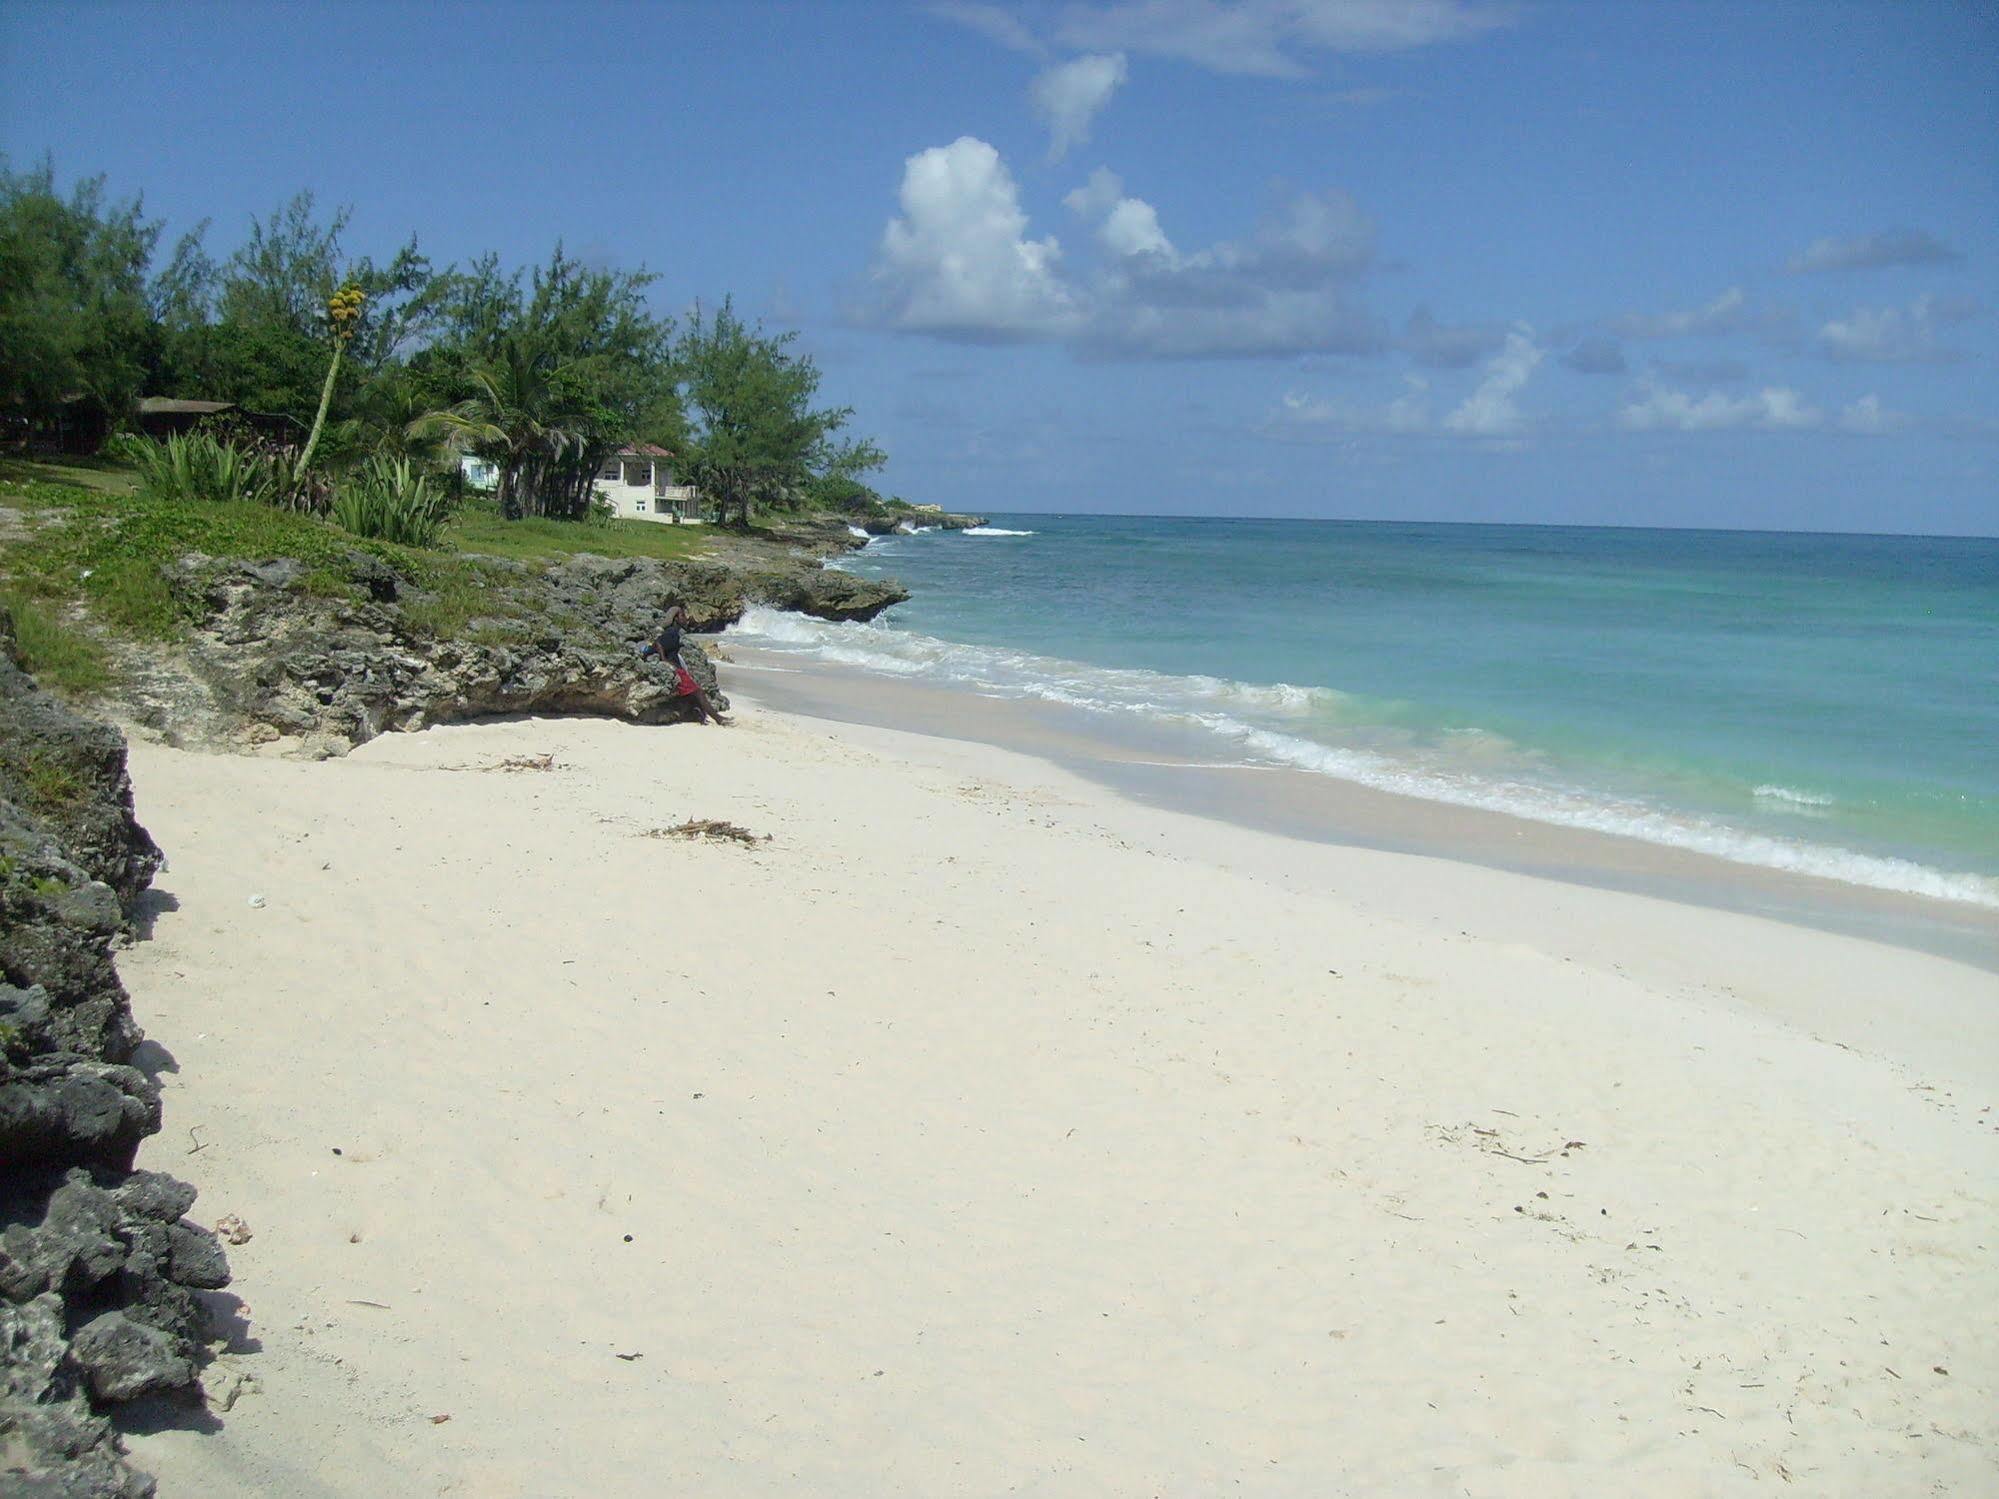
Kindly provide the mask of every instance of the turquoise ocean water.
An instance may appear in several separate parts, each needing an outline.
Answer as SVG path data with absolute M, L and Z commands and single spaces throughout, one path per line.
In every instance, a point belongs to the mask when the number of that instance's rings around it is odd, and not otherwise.
M 915 595 L 871 625 L 836 625 L 756 610 L 741 628 L 756 643 L 992 694 L 1045 699 L 1105 715 L 1199 729 L 1218 760 L 1293 766 L 1441 802 L 1483 807 L 1862 884 L 1999 907 L 1999 540 L 1588 528 L 1017 515 L 973 533 L 927 532 L 878 540 L 840 565 L 901 578 Z

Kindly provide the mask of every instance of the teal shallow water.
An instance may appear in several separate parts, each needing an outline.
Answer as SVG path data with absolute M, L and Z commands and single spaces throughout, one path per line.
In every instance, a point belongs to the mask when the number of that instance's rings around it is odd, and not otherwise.
M 1999 906 L 1999 540 L 1616 529 L 1018 515 L 979 533 L 930 532 L 878 541 L 843 565 L 902 578 L 916 595 L 871 626 L 836 626 L 756 613 L 744 626 L 759 642 L 895 673 L 1205 728 L 1219 758 L 1289 764 L 1435 800 L 1486 807 L 1888 888 Z

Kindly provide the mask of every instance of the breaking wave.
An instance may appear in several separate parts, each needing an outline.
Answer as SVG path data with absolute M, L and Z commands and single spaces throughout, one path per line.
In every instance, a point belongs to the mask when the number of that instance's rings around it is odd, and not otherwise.
M 1999 908 L 1999 879 L 1937 870 L 1917 862 L 1750 830 L 1641 799 L 1565 784 L 1504 736 L 1478 730 L 1444 731 L 1428 741 L 1385 729 L 1368 704 L 1334 689 L 1101 667 L 1001 647 L 961 644 L 874 624 L 833 623 L 759 607 L 750 609 L 731 633 L 751 644 L 908 679 L 924 679 L 993 696 L 1041 700 L 1099 714 L 1204 731 L 1252 764 L 1301 769 L 1396 794 L 1641 840 L 1753 865 L 1881 889 Z M 1755 803 L 1812 814 L 1833 803 L 1829 796 L 1766 784 L 1753 789 Z

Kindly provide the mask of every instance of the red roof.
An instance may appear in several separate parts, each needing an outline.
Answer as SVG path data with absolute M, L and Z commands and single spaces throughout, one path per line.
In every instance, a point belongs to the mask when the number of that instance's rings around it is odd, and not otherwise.
M 643 443 L 620 448 L 616 456 L 622 457 L 669 458 L 673 456 L 670 450 L 653 444 Z

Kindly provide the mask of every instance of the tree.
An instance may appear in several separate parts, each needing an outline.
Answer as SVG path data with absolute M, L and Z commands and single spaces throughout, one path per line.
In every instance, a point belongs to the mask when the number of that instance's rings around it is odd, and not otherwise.
M 141 201 L 107 202 L 102 176 L 77 182 L 67 199 L 57 193 L 52 163 L 17 175 L 0 162 L 0 407 L 39 425 L 50 421 L 81 396 L 114 422 L 123 417 L 141 388 L 154 337 L 145 281 L 160 227 L 144 219 Z
M 385 264 L 347 256 L 341 241 L 351 213 L 343 207 L 321 222 L 311 193 L 304 191 L 262 219 L 253 217 L 245 242 L 218 266 L 201 247 L 204 227 L 185 237 L 152 288 L 152 306 L 163 327 L 157 381 L 167 393 L 233 401 L 252 411 L 289 415 L 300 423 L 324 426 L 323 407 L 341 428 L 366 382 L 396 364 L 427 337 L 436 319 L 439 282 L 413 238 Z M 333 386 L 325 382 L 338 331 L 328 319 L 333 297 L 346 286 L 360 289 L 364 307 L 339 345 Z
M 462 442 L 500 467 L 499 499 L 505 514 L 581 518 L 588 513 L 594 478 L 605 458 L 628 441 L 674 441 L 681 428 L 670 361 L 671 331 L 644 303 L 651 275 L 584 267 L 558 245 L 547 264 L 534 270 L 524 290 L 519 277 L 503 277 L 490 257 L 454 279 L 437 300 L 443 337 L 415 358 L 426 381 L 458 385 L 465 393 L 439 418 Z
M 543 513 L 542 494 L 552 468 L 561 465 L 576 447 L 576 434 L 563 425 L 562 366 L 552 353 L 515 334 L 502 337 L 498 357 L 472 365 L 467 372 L 474 394 L 437 415 L 437 421 L 470 449 L 494 460 L 500 469 L 498 501 L 508 519 Z
M 851 408 L 813 408 L 821 375 L 811 358 L 790 351 L 796 333 L 770 335 L 740 320 L 727 299 L 710 319 L 697 307 L 675 347 L 675 361 L 685 407 L 692 421 L 676 465 L 719 504 L 724 522 L 748 529 L 757 503 L 781 502 L 816 476 L 838 471 L 850 478 L 885 461 L 879 449 L 863 441 L 837 446 L 831 441 L 852 415 Z

